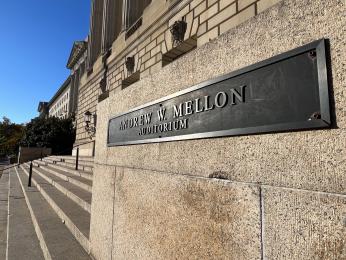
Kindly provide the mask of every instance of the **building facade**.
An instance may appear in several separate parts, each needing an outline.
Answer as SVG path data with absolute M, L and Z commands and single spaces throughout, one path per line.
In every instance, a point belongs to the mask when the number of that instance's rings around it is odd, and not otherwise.
M 75 117 L 77 109 L 79 80 L 81 72 L 83 73 L 84 64 L 83 61 L 85 58 L 85 54 L 83 57 L 83 47 L 77 44 L 82 42 L 76 42 L 73 47 L 71 53 L 70 57 L 68 61 L 67 68 L 71 70 L 71 74 L 60 87 L 54 95 L 49 102 L 40 102 L 38 107 L 39 117 L 55 117 L 63 119 L 72 118 L 75 122 Z M 83 40 L 82 45 L 87 45 Z
M 345 161 L 346 133 L 345 100 L 345 39 L 344 35 L 345 15 L 345 2 L 341 0 L 312 1 L 308 0 L 168 0 L 134 1 L 93 0 L 90 28 L 84 60 L 85 70 L 79 77 L 76 144 L 80 144 L 80 155 L 94 155 L 94 170 L 91 211 L 90 253 L 96 259 L 346 259 L 345 223 L 346 201 Z M 326 76 L 319 79 L 328 85 L 331 116 L 327 129 L 299 131 L 290 128 L 280 133 L 246 134 L 213 138 L 190 139 L 182 137 L 178 140 L 112 144 L 109 140 L 115 129 L 110 127 L 110 120 L 125 114 L 138 112 L 131 122 L 123 120 L 120 131 L 141 123 L 140 113 L 152 105 L 162 106 L 169 98 L 220 80 L 225 75 L 241 75 L 244 67 L 248 73 L 254 64 L 269 64 L 271 59 L 288 52 L 294 57 L 298 55 L 297 48 L 319 41 L 326 45 L 325 60 L 328 69 L 323 70 Z M 96 132 L 86 128 L 85 115 L 95 115 Z M 315 111 L 306 121 L 321 120 L 321 111 Z M 244 102 L 240 89 L 231 92 L 238 102 Z M 226 101 L 226 95 L 223 99 L 215 99 L 214 107 L 222 108 Z M 255 105 L 274 93 L 269 91 L 265 95 L 251 101 Z M 183 117 L 193 112 L 188 99 Z M 315 51 L 310 51 L 308 64 L 316 61 Z M 174 115 L 180 116 L 181 110 L 175 105 Z M 253 112 L 275 112 L 264 108 Z M 276 83 L 274 75 L 267 83 Z M 140 132 L 134 139 L 139 138 L 145 132 Z M 289 105 L 292 100 L 288 97 L 285 101 Z M 207 95 L 205 109 L 209 107 Z M 275 70 L 277 76 L 282 70 Z
M 125 0 L 117 1 L 95 0 L 92 4 L 92 11 L 86 63 L 86 73 L 81 76 L 78 106 L 76 143 L 81 144 L 96 139 L 85 130 L 84 115 L 87 111 L 97 115 L 96 106 L 101 101 L 112 93 L 123 90 L 132 84 L 158 71 L 168 64 L 194 49 L 214 39 L 225 32 L 260 13 L 279 1 L 272 0 L 252 1 L 172 1 L 138 1 Z M 84 155 L 90 155 L 93 147 L 87 144 L 83 150 Z M 177 40 L 172 38 L 171 28 L 175 22 Z M 181 24 L 185 28 L 179 32 Z
M 71 99 L 72 101 L 71 94 L 71 79 L 72 78 L 68 77 L 49 102 L 48 106 L 49 108 L 49 116 L 52 117 L 63 118 L 63 119 L 67 118 L 71 115 L 70 104 Z
M 70 73 L 71 85 L 71 95 L 73 98 L 70 103 L 69 105 L 70 111 L 73 111 L 72 115 L 74 119 L 75 118 L 77 113 L 78 107 L 79 90 L 80 84 L 80 79 L 84 73 L 85 71 L 86 65 L 87 43 L 87 39 L 83 41 L 78 41 L 74 42 L 66 67 L 70 70 L 71 74 Z

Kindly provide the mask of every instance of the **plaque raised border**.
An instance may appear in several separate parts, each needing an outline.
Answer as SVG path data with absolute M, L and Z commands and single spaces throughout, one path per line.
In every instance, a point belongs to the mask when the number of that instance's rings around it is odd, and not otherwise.
M 132 109 L 124 113 L 119 114 L 111 118 L 108 123 L 107 147 L 126 145 L 152 143 L 195 139 L 228 136 L 234 136 L 250 134 L 255 134 L 292 131 L 325 128 L 330 127 L 331 123 L 330 115 L 329 96 L 327 72 L 326 53 L 326 39 L 321 39 L 287 52 L 227 74 L 215 78 L 198 84 L 194 86 L 165 97 L 143 105 Z M 192 133 L 180 135 L 166 136 L 161 136 L 157 134 L 150 138 L 141 139 L 141 135 L 131 140 L 111 142 L 112 137 L 116 137 L 111 125 L 117 123 L 122 117 L 134 114 L 139 111 L 144 111 L 154 105 L 161 106 L 161 104 L 177 97 L 185 95 L 193 92 L 238 76 L 243 74 L 250 73 L 264 67 L 275 64 L 305 53 L 309 53 L 315 57 L 317 66 L 319 107 L 318 114 L 314 115 L 309 119 L 297 122 L 296 121 L 247 127 L 234 128 L 220 131 L 210 131 L 199 133 Z

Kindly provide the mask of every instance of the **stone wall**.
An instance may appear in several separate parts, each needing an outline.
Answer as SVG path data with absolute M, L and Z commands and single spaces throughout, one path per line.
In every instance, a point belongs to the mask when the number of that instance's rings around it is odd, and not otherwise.
M 80 86 L 78 92 L 79 92 L 78 97 L 78 104 L 76 116 L 76 140 L 74 146 L 79 145 L 79 155 L 84 156 L 94 156 L 94 145 L 93 141 L 95 140 L 94 136 L 90 136 L 85 129 L 84 117 L 84 113 L 87 111 L 91 112 L 92 114 L 96 113 L 96 109 L 99 92 L 99 85 L 100 77 L 97 75 L 94 77 L 88 79 L 85 73 L 82 78 Z M 72 155 L 76 155 L 76 147 L 72 150 Z M 88 83 L 84 81 L 89 80 Z
M 79 148 L 79 153 L 78 151 L 79 156 L 94 156 L 95 150 L 95 140 L 90 141 L 90 137 L 86 142 L 81 143 L 80 142 L 78 146 L 74 147 L 72 151 L 72 155 L 75 156 L 77 155 L 77 148 Z
M 197 46 L 201 46 L 228 30 L 232 28 L 263 11 L 269 7 L 280 1 L 278 0 L 181 0 L 183 1 L 152 0 L 151 4 L 144 10 L 143 17 L 143 23 L 130 37 L 125 39 L 126 32 L 121 33 L 113 43 L 111 56 L 107 58 L 106 63 L 103 62 L 104 57 L 99 56 L 93 67 L 92 73 L 85 73 L 81 81 L 78 103 L 76 144 L 85 142 L 89 137 L 84 128 L 83 116 L 86 111 L 95 112 L 98 101 L 98 97 L 101 93 L 99 85 L 105 69 L 104 64 L 107 65 L 107 91 L 114 92 L 120 91 L 125 88 L 124 83 L 131 78 L 134 74 L 127 71 L 125 61 L 127 57 L 134 57 L 135 61 L 134 72 L 138 72 L 141 79 L 160 70 L 167 62 L 167 57 L 180 53 L 178 56 L 187 52 Z M 173 46 L 170 28 L 174 22 L 179 20 L 185 20 L 187 24 L 187 29 L 185 33 L 183 48 L 177 48 Z
M 98 116 L 90 237 L 92 255 L 97 259 L 310 259 L 346 259 L 346 155 L 345 28 L 345 3 L 341 0 L 282 0 L 276 5 L 227 32 L 121 91 L 113 91 L 109 98 L 97 105 Z M 127 146 L 107 147 L 107 127 L 109 118 L 133 108 L 187 88 L 198 83 L 255 63 L 321 38 L 326 38 L 330 41 L 332 109 L 335 113 L 335 126 L 331 129 L 196 140 Z
M 52 149 L 50 148 L 32 147 L 19 147 L 18 162 L 18 163 L 22 163 L 37 159 L 51 155 L 52 151 Z
M 86 76 L 86 74 L 84 74 L 80 85 L 78 97 L 78 104 L 76 122 L 77 122 L 76 127 L 76 144 L 85 142 L 90 141 L 90 137 L 85 130 L 84 117 L 84 113 L 89 110 L 92 114 L 96 112 L 97 101 L 99 93 L 99 85 L 100 77 L 97 75 L 89 79 Z M 85 81 L 88 80 L 88 82 Z
M 171 9 L 171 5 L 170 1 L 162 0 L 153 0 L 151 5 L 145 10 L 143 16 L 144 24 L 140 27 L 138 31 L 125 41 L 122 34 L 113 44 L 114 55 L 109 58 L 109 68 L 108 84 L 110 91 L 114 91 L 119 90 L 123 87 L 122 82 L 132 74 L 127 71 L 125 64 L 125 57 L 135 57 L 135 70 L 140 72 L 140 78 L 143 78 L 161 69 L 163 65 L 163 56 L 176 47 L 173 44 L 170 29 L 174 22 L 181 20 L 185 20 L 187 24 L 187 28 L 184 36 L 184 40 L 191 45 L 201 46 L 223 33 L 254 16 L 280 1 L 280 0 L 206 0 L 181 1 L 175 8 Z M 186 47 L 185 49 L 179 49 L 182 53 L 186 52 L 190 48 Z M 160 17 L 153 25 L 153 17 Z

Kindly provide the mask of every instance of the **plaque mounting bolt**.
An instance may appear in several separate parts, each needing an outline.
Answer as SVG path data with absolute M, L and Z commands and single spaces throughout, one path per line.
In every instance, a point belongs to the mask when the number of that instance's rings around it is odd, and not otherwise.
M 321 119 L 321 115 L 320 112 L 315 112 L 310 116 L 309 121 L 314 120 Z
M 316 51 L 317 50 L 311 50 L 309 53 L 309 57 L 312 59 L 316 58 L 316 54 L 317 56 Z

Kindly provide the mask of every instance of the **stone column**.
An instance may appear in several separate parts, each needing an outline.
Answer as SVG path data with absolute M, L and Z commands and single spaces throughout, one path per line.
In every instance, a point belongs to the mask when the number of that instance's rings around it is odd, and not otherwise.
M 92 5 L 92 9 L 90 29 L 88 44 L 88 58 L 89 56 L 88 68 L 92 67 L 93 64 L 101 52 L 102 37 L 103 15 L 104 0 L 93 0 Z
M 104 0 L 103 24 L 102 33 L 102 53 L 105 53 L 112 45 L 112 44 L 119 34 L 121 30 L 122 26 L 123 0 Z

